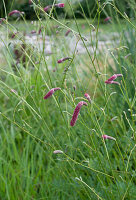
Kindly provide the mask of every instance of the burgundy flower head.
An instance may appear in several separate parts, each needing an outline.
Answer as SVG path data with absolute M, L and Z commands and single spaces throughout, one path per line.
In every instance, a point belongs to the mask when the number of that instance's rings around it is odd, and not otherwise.
M 71 31 L 72 30 L 68 30 L 65 34 L 65 36 L 68 36 Z
M 91 103 L 91 99 L 89 94 L 87 93 L 85 93 L 84 96 L 89 102 L 90 103 Z
M 64 7 L 64 3 L 59 3 L 54 5 L 56 6 L 54 7 L 63 8 Z
M 18 32 L 17 32 L 13 34 L 12 34 L 11 38 L 13 39 L 16 35 Z
M 70 126 L 74 126 L 77 120 L 80 110 L 83 105 L 87 106 L 88 104 L 86 102 L 82 101 L 78 103 L 74 111 L 70 124 Z
M 62 89 L 58 87 L 56 88 L 52 88 L 44 97 L 44 99 L 47 99 L 51 97 L 55 91 L 60 90 Z
M 105 139 L 116 140 L 115 138 L 107 135 L 102 135 L 102 138 Z
M 64 58 L 63 58 L 57 61 L 59 63 L 61 63 L 67 60 L 73 59 L 70 57 L 66 57 Z
M 105 18 L 104 21 L 105 22 L 109 21 L 110 19 L 111 21 L 111 16 L 110 18 L 109 16 Z
M 121 83 L 114 81 L 117 77 L 122 77 L 124 75 L 120 74 L 114 74 L 114 75 L 109 78 L 109 79 L 104 82 L 107 84 L 118 84 L 119 85 Z
M 116 81 L 108 81 L 108 80 L 104 82 L 107 84 L 115 84 L 120 85 L 120 83 Z
M 17 10 L 14 10 L 10 12 L 9 15 L 9 16 L 16 15 L 20 15 L 25 13 L 23 12 L 21 12 Z
M 38 32 L 39 35 L 41 32 L 41 27 Z
M 124 75 L 120 74 L 115 74 L 109 78 L 108 81 L 112 81 L 116 79 L 118 77 L 122 77 Z
M 51 8 L 50 4 L 48 7 L 47 5 L 44 9 L 45 13 L 46 12 Z

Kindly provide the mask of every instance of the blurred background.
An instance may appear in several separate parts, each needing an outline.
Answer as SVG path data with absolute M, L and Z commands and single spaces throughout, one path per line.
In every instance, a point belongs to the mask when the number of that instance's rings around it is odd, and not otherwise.
M 56 14 L 56 18 L 57 16 L 61 16 L 70 19 L 68 18 L 73 18 L 73 15 L 68 2 L 70 2 L 71 5 L 72 3 L 72 7 L 75 14 L 76 18 L 83 18 L 83 15 L 82 8 L 87 18 L 88 17 L 94 18 L 96 13 L 97 7 L 97 1 L 95 0 L 70 0 L 72 1 L 63 0 L 61 1 L 55 1 L 55 3 L 65 3 L 65 8 L 63 9 L 57 9 L 55 10 Z M 11 1 L 9 0 L 5 0 L 6 13 L 8 13 L 13 10 L 15 9 L 26 12 L 25 13 L 25 16 L 27 20 L 35 19 L 36 21 L 37 17 L 34 11 L 34 6 L 32 5 L 30 0 L 14 0 L 11 4 Z M 135 4 L 133 0 L 115 0 L 114 2 L 111 0 L 106 0 L 108 1 L 102 0 L 100 0 L 101 4 L 104 3 L 111 2 L 115 4 L 118 9 L 119 7 L 120 12 L 123 13 L 125 12 L 129 18 L 134 16 L 134 11 L 136 8 L 135 9 L 131 9 L 135 7 Z M 110 15 L 111 17 L 113 12 L 114 14 L 114 10 L 111 7 L 111 6 L 106 5 L 106 6 L 102 12 L 101 14 L 101 18 Z M 53 0 L 35 0 L 32 2 L 34 2 L 44 8 L 45 7 L 48 5 L 53 4 Z M 5 17 L 5 12 L 4 5 L 1 0 L 0 7 L 0 18 Z

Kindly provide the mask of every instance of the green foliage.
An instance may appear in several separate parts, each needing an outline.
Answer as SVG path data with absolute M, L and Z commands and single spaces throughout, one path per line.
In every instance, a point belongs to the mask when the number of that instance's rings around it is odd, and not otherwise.
M 88 5 L 86 0 L 73 5 L 70 0 L 65 9 L 66 15 L 64 16 L 74 17 L 74 20 L 68 21 L 64 18 L 60 19 L 55 10 L 49 18 L 45 13 L 36 21 L 32 23 L 23 18 L 24 22 L 16 20 L 10 24 L 10 21 L 4 22 L 0 26 L 0 31 L 6 35 L 0 37 L 2 47 L 0 50 L 0 103 L 0 161 L 0 199 L 68 199 L 72 200 L 101 199 L 105 200 L 126 199 L 131 200 L 136 199 L 136 194 L 135 190 L 136 182 L 135 172 L 136 164 L 136 129 L 136 107 L 135 103 L 136 97 L 136 71 L 135 67 L 136 61 L 135 55 L 136 43 L 136 27 L 134 22 L 118 11 L 121 4 L 118 4 L 114 10 L 112 5 L 110 8 L 105 7 L 102 14 L 100 5 L 95 4 L 98 12 L 94 21 L 85 16 L 94 16 L 95 11 L 90 12 L 93 3 Z M 81 101 L 85 101 L 89 105 L 82 107 L 75 126 L 71 128 L 70 123 L 75 107 Z M 108 13 L 106 9 L 111 9 L 110 11 L 118 21 L 118 25 L 114 23 L 114 19 L 109 23 L 103 24 L 101 16 L 107 16 Z M 109 84 L 103 83 L 111 76 L 120 72 L 123 76 L 116 79 L 121 85 Z M 50 98 L 45 100 L 43 97 L 48 93 L 50 88 L 61 87 L 61 90 L 56 91 Z M 106 140 L 102 139 L 102 135 L 110 135 L 117 140 Z M 56 61 L 65 57 L 71 57 L 71 59 L 60 64 Z M 45 7 L 44 2 L 36 2 L 37 7 L 36 12 L 40 11 L 40 6 Z M 91 96 L 91 104 L 83 97 L 86 92 Z M 78 14 L 84 15 L 84 20 L 77 20 Z M 63 154 L 53 154 L 54 150 L 62 150 Z M 119 14 L 125 18 L 124 22 L 118 19 Z M 68 36 L 64 36 L 67 30 L 71 30 Z M 11 39 L 12 34 L 17 32 L 16 37 Z M 75 15 L 73 16 L 72 7 L 74 10 Z M 33 36 L 32 30 L 36 31 Z M 23 11 L 27 6 L 21 8 Z M 41 27 L 41 33 L 38 32 Z M 80 50 L 84 50 L 82 54 Z

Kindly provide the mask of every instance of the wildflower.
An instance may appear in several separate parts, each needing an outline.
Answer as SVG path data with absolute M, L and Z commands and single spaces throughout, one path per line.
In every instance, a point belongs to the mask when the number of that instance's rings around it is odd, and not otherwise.
M 38 32 L 39 36 L 41 32 L 41 27 Z
M 21 12 L 17 10 L 14 10 L 10 12 L 9 15 L 10 16 L 15 15 L 19 16 L 17 15 L 21 16 L 19 15 L 24 14 L 24 12 Z
M 55 154 L 63 154 L 63 151 L 59 150 L 56 150 L 52 152 Z
M 51 8 L 50 4 L 48 7 L 47 5 L 44 9 L 45 13 L 46 12 Z
M 122 77 L 124 75 L 120 74 L 115 74 L 109 78 L 108 81 L 112 81 L 116 79 L 118 77 Z
M 88 105 L 86 102 L 82 101 L 78 103 L 74 111 L 70 124 L 70 126 L 74 126 L 77 120 L 80 110 L 83 105 L 87 105 L 86 106 Z
M 59 4 L 55 4 L 54 6 L 59 8 L 63 8 L 64 7 L 64 3 L 57 3 Z
M 69 36 L 67 35 L 72 31 L 69 29 L 65 34 L 65 36 Z
M 107 135 L 102 135 L 102 138 L 105 139 L 116 140 L 115 138 Z
M 104 82 L 107 84 L 116 84 L 120 85 L 120 83 L 116 81 L 108 81 L 108 80 Z
M 70 57 L 66 57 L 64 58 L 63 58 L 57 61 L 59 63 L 61 63 L 67 60 L 73 59 Z
M 84 94 L 85 98 L 90 102 L 88 103 L 91 103 L 91 99 L 89 94 L 87 93 Z
M 120 83 L 115 81 L 114 80 L 118 77 L 122 77 L 124 75 L 120 74 L 114 74 L 114 75 L 109 78 L 109 79 L 104 82 L 107 84 L 116 84 L 120 85 Z
M 18 32 L 17 32 L 13 34 L 12 34 L 11 38 L 13 39 L 16 35 Z
M 107 22 L 111 20 L 111 16 L 110 18 L 109 16 L 105 18 L 104 21 L 105 22 Z
M 55 91 L 60 90 L 62 89 L 58 87 L 56 88 L 52 88 L 44 97 L 44 99 L 47 99 L 51 97 Z

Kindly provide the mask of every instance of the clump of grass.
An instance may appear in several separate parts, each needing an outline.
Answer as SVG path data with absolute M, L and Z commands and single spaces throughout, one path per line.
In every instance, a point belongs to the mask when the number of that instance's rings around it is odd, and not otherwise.
M 135 64 L 136 60 L 135 55 L 135 25 L 123 14 L 114 6 L 116 15 L 120 14 L 124 16 L 126 25 L 123 25 L 123 29 L 118 33 L 118 29 L 121 25 L 117 23 L 117 37 L 111 42 L 109 46 L 105 44 L 100 48 L 99 43 L 101 38 L 99 28 L 102 8 L 104 9 L 103 5 L 97 2 L 98 8 L 95 19 L 96 24 L 91 19 L 91 24 L 96 27 L 95 32 L 90 25 L 90 19 L 87 19 L 83 11 L 84 21 L 77 20 L 72 8 L 71 2 L 68 0 L 67 3 L 73 14 L 74 21 L 72 26 L 68 25 L 66 19 L 61 20 L 57 20 L 52 16 L 53 6 L 49 13 L 45 12 L 42 7 L 38 4 L 33 3 L 36 9 L 43 13 L 46 20 L 39 19 L 36 23 L 31 23 L 24 20 L 23 28 L 19 26 L 17 31 L 19 32 L 14 40 L 9 39 L 9 33 L 14 33 L 18 24 L 10 23 L 7 19 L 0 27 L 5 34 L 5 40 L 1 36 L 1 41 L 3 45 L 2 54 L 6 61 L 4 66 L 0 66 L 1 73 L 0 78 L 0 98 L 1 102 L 0 111 L 0 126 L 1 134 L 0 141 L 1 145 L 0 156 L 1 161 L 0 164 L 0 199 L 6 199 L 111 199 L 136 199 L 135 184 L 135 168 L 136 166 L 135 155 L 136 138 L 135 133 L 135 112 L 136 108 L 135 103 Z M 16 63 L 17 59 L 14 55 L 14 47 L 12 50 L 12 45 L 18 47 L 20 63 Z M 112 24 L 103 24 L 104 34 L 110 35 L 110 30 L 107 34 L 104 27 L 113 26 L 115 31 L 116 24 L 112 21 Z M 59 28 L 59 34 L 52 32 L 53 26 Z M 119 84 L 112 84 L 119 75 Z M 88 102 L 88 106 L 84 109 L 80 109 L 82 105 L 87 105 Z M 36 30 L 36 34 L 32 36 L 31 31 Z M 33 45 L 29 42 L 32 37 Z M 43 27 L 42 28 L 39 35 L 39 27 Z M 25 56 L 25 62 L 23 62 L 23 56 Z M 70 34 L 65 35 L 68 30 Z M 50 46 L 50 53 L 47 51 Z M 23 35 L 25 30 L 26 36 Z M 86 26 L 82 26 L 83 22 Z

